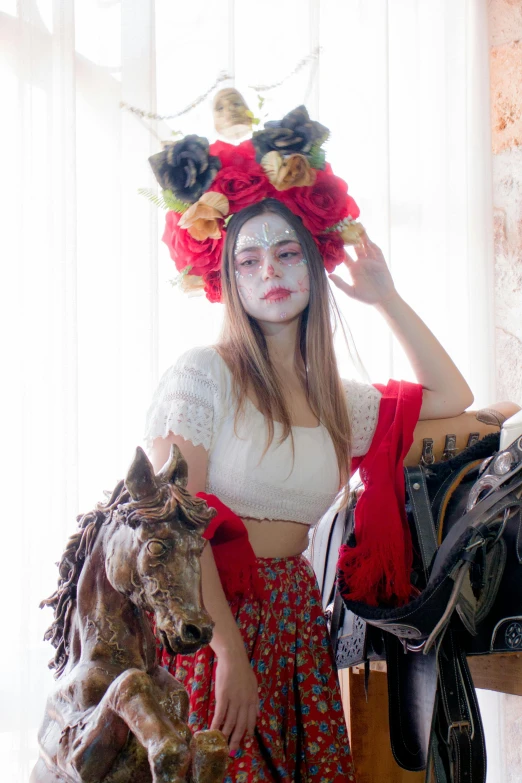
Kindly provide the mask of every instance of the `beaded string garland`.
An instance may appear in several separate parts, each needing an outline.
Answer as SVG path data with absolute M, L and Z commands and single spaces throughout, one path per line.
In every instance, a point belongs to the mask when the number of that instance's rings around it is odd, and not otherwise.
M 233 214 L 268 197 L 278 199 L 300 218 L 312 235 L 321 254 L 327 272 L 331 273 L 344 259 L 344 246 L 357 243 L 364 229 L 357 221 L 360 211 L 345 182 L 334 174 L 322 150 L 330 132 L 318 122 L 311 120 L 305 107 L 300 105 L 279 121 L 266 122 L 263 129 L 253 133 L 253 137 L 236 146 L 220 141 L 210 144 L 206 138 L 190 135 L 164 145 L 164 149 L 148 158 L 163 195 L 154 199 L 157 204 L 167 209 L 165 229 L 163 239 L 180 274 L 183 289 L 189 292 L 203 290 L 210 302 L 221 302 L 221 261 L 227 222 Z

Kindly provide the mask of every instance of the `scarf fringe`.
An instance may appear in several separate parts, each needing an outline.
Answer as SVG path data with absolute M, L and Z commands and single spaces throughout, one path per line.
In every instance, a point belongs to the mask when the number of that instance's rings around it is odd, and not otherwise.
M 391 380 L 386 387 L 378 386 L 382 394 L 376 431 L 367 455 L 353 463 L 353 469 L 359 469 L 365 489 L 358 502 L 355 512 L 355 547 L 341 546 L 337 568 L 337 576 L 340 593 L 346 601 L 359 601 L 371 606 L 384 605 L 404 605 L 410 601 L 414 591 L 410 582 L 412 563 L 412 542 L 405 511 L 405 497 L 403 461 L 413 441 L 413 432 L 418 419 L 422 402 L 422 389 L 421 385 Z

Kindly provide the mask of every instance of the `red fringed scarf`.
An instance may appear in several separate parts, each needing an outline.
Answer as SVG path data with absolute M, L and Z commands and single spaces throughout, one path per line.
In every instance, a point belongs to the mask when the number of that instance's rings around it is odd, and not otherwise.
M 359 469 L 364 491 L 358 501 L 355 514 L 355 532 L 356 546 L 352 548 L 344 545 L 340 549 L 337 569 L 339 588 L 344 598 L 351 601 L 359 601 L 369 605 L 403 605 L 411 599 L 410 577 L 412 562 L 412 543 L 405 512 L 405 498 L 403 461 L 413 441 L 413 431 L 418 420 L 422 401 L 422 385 L 390 380 L 387 386 L 375 385 L 382 393 L 377 427 L 369 450 L 364 457 L 352 459 L 352 471 Z
M 259 597 L 262 591 L 262 587 L 258 582 L 257 573 L 255 567 L 257 559 L 249 541 L 247 530 L 241 518 L 215 496 L 201 491 L 197 496 L 205 500 L 208 506 L 214 508 L 217 512 L 216 516 L 212 519 L 203 535 L 211 544 L 216 565 L 225 594 L 228 600 L 232 602 L 236 599 L 247 594 Z

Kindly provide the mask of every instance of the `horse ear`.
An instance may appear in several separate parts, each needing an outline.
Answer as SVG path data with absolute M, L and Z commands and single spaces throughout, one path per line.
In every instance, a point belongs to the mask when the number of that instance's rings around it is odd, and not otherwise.
M 188 466 L 180 450 L 176 444 L 171 445 L 169 458 L 165 464 L 157 475 L 162 480 L 169 483 L 174 483 L 183 488 L 186 488 L 188 481 Z
M 141 447 L 137 447 L 134 459 L 129 469 L 125 480 L 125 484 L 131 496 L 132 500 L 138 501 L 156 494 L 158 487 L 152 465 L 144 451 Z

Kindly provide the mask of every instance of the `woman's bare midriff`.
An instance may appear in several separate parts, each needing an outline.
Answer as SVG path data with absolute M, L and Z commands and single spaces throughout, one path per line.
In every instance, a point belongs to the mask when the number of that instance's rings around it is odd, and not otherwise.
M 300 554 L 308 548 L 308 542 L 309 526 L 301 523 L 276 520 L 259 520 L 251 518 L 242 518 L 248 533 L 250 543 L 257 557 L 292 557 Z

